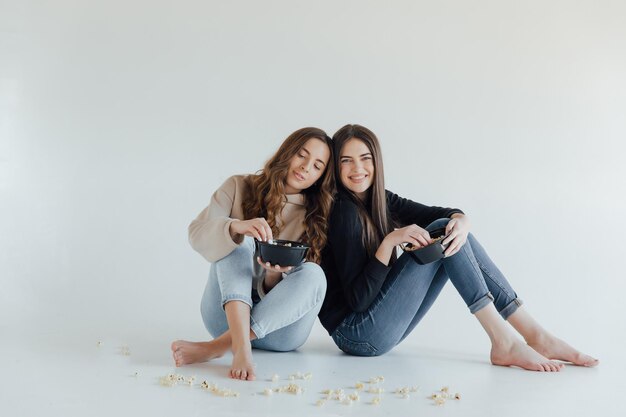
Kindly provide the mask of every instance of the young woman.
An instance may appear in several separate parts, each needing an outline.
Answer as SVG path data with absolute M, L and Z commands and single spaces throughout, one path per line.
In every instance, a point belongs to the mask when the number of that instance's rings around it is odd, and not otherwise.
M 215 339 L 205 342 L 174 341 L 171 346 L 176 366 L 210 360 L 232 350 L 233 358 L 230 375 L 233 379 L 255 380 L 251 348 L 279 351 L 291 351 L 302 345 L 308 337 L 325 295 L 326 279 L 319 265 L 321 252 L 326 242 L 327 230 L 327 219 L 331 209 L 335 184 L 331 140 L 322 130 L 315 128 L 304 128 L 290 134 L 259 174 L 230 177 L 213 195 L 210 203 L 189 226 L 189 239 L 192 247 L 211 263 L 209 277 L 201 304 L 201 313 L 205 326 Z M 279 239 L 306 241 L 311 247 L 307 255 L 307 262 L 293 268 L 266 263 L 255 255 L 254 239 L 265 241 Z
M 482 325 L 492 342 L 491 361 L 495 365 L 514 366 L 537 371 L 559 371 L 563 365 L 556 359 L 584 366 L 595 366 L 599 361 L 579 352 L 543 329 L 522 306 L 522 302 L 474 236 L 469 233 L 469 221 L 461 210 L 427 206 L 405 199 L 385 190 L 382 158 L 379 143 L 373 132 L 359 125 L 346 125 L 333 136 L 335 160 L 339 191 L 330 219 L 328 242 L 321 259 L 328 283 L 327 294 L 319 316 L 322 323 L 340 349 L 351 355 L 372 356 L 384 354 L 402 341 L 426 314 L 449 278 L 468 307 Z M 396 259 L 395 248 L 407 242 L 419 248 L 432 242 L 429 231 L 445 227 L 447 237 L 442 242 L 446 248 L 444 259 L 420 266 L 407 252 Z M 525 344 L 508 328 L 505 319 L 525 338 Z

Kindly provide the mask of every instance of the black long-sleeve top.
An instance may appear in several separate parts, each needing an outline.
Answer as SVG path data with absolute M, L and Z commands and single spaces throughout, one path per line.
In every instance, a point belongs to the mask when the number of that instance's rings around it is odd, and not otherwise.
M 374 256 L 369 256 L 363 244 L 363 230 L 356 203 L 346 193 L 338 193 L 329 221 L 328 242 L 323 252 L 321 265 L 326 275 L 327 283 L 327 290 L 325 299 L 319 315 L 320 321 L 330 335 L 344 318 L 353 312 L 363 312 L 367 310 L 379 292 L 391 267 L 382 263 Z M 456 213 L 464 213 L 458 209 L 428 206 L 401 197 L 386 190 L 387 207 L 393 223 L 398 228 L 413 224 L 424 228 L 437 219 L 449 217 Z

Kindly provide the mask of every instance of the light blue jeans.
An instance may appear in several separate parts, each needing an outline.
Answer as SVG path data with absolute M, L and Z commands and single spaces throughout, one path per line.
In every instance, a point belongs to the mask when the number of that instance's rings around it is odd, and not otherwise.
M 385 353 L 404 340 L 426 314 L 449 278 L 473 314 L 492 302 L 505 321 L 522 303 L 504 276 L 492 261 L 475 237 L 470 233 L 467 241 L 455 255 L 424 265 L 418 265 L 408 253 L 401 255 L 391 269 L 378 295 L 366 312 L 349 314 L 331 335 L 337 346 L 346 353 L 361 356 L 377 356 Z M 425 229 L 430 231 L 446 226 L 450 219 L 436 220 Z
M 272 351 L 291 351 L 301 346 L 307 339 L 320 309 L 326 292 L 326 278 L 320 266 L 311 262 L 305 262 L 284 275 L 282 280 L 261 300 L 256 290 L 257 282 L 263 278 L 265 270 L 256 263 L 255 247 L 253 238 L 245 237 L 241 245 L 228 255 L 211 265 L 208 281 L 201 302 L 201 314 L 205 327 L 214 338 L 220 336 L 229 329 L 224 309 L 225 303 L 235 300 L 242 301 L 251 307 L 250 327 L 257 337 L 252 343 L 252 347 Z

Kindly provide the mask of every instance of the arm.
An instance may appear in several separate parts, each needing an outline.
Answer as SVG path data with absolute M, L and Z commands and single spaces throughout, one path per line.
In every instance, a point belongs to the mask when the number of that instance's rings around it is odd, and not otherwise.
M 214 193 L 209 204 L 191 223 L 188 228 L 188 235 L 189 241 L 193 249 L 199 253 L 210 262 L 214 262 L 224 257 L 234 250 L 243 241 L 243 236 L 235 234 L 231 234 L 231 223 L 239 219 L 231 218 L 235 197 L 237 192 L 238 184 L 234 177 L 230 177 Z
M 462 210 L 454 208 L 447 208 L 435 206 L 429 206 L 421 204 L 399 196 L 389 191 L 386 192 L 388 207 L 393 219 L 397 222 L 399 227 L 411 224 L 415 224 L 424 228 L 434 221 L 441 218 L 451 218 L 456 214 L 463 214 Z

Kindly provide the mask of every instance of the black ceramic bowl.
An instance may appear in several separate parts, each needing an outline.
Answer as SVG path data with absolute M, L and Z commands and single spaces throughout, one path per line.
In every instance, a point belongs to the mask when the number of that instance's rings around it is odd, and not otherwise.
M 446 247 L 441 244 L 445 235 L 445 228 L 440 228 L 429 232 L 432 239 L 443 238 L 435 242 L 434 242 L 429 245 L 419 249 L 413 250 L 411 249 L 412 245 L 410 244 L 406 245 L 404 249 L 406 251 L 411 255 L 418 264 L 428 264 L 444 257 L 444 254 Z
M 302 263 L 306 256 L 308 250 L 310 246 L 301 242 L 277 239 L 273 241 L 273 243 L 264 242 L 256 240 L 257 252 L 263 262 L 268 262 L 272 265 L 280 265 L 281 267 L 292 266 L 296 266 Z

